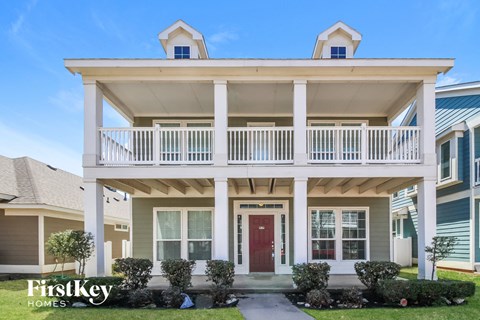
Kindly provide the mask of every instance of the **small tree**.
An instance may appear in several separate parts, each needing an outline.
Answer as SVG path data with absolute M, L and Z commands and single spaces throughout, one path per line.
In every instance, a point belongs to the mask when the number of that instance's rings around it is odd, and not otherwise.
M 55 259 L 55 267 L 53 272 L 55 272 L 59 262 L 61 263 L 62 276 L 64 272 L 64 266 L 66 261 L 70 256 L 71 236 L 72 230 L 59 231 L 61 232 L 52 233 L 46 243 L 46 250 L 48 254 L 52 255 Z
M 434 276 L 436 268 L 438 261 L 444 260 L 446 258 L 453 252 L 455 245 L 457 241 L 457 238 L 452 236 L 436 236 L 432 238 L 431 246 L 426 246 L 425 251 L 427 254 L 427 260 L 432 262 L 433 267 L 431 276 L 431 280 L 434 280 Z
M 92 233 L 80 230 L 76 230 L 71 232 L 70 239 L 71 237 L 71 244 L 69 250 L 69 254 L 73 259 L 79 263 L 79 267 L 78 271 L 79 275 L 84 275 L 85 269 L 86 261 L 92 256 L 94 248 L 94 237 Z

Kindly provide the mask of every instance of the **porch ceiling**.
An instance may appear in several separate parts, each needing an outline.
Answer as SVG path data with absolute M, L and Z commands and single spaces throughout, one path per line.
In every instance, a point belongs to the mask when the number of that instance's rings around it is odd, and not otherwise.
M 417 183 L 419 178 L 406 177 L 402 178 L 366 178 L 309 178 L 307 187 L 308 196 L 365 196 L 388 195 Z M 204 179 L 109 179 L 101 180 L 104 184 L 116 189 L 141 197 L 164 197 L 168 196 L 189 197 L 214 197 L 214 179 Z M 230 196 L 246 196 L 253 195 L 260 196 L 264 195 L 293 196 L 294 182 L 292 178 L 255 178 L 247 179 L 229 178 Z
M 410 101 L 415 97 L 417 83 L 405 81 L 403 82 L 353 81 L 351 82 L 309 82 L 307 86 L 307 113 L 312 116 L 379 116 L 386 117 L 394 115 Z M 127 108 L 130 114 L 137 117 L 146 116 L 168 117 L 181 116 L 206 116 L 213 117 L 214 109 L 214 87 L 212 82 L 169 82 L 139 81 L 137 82 L 111 82 L 103 83 L 105 97 L 119 109 Z M 265 82 L 257 83 L 233 82 L 228 84 L 228 95 L 229 115 L 233 116 L 258 115 L 276 115 L 289 116 L 293 115 L 293 84 L 289 82 Z

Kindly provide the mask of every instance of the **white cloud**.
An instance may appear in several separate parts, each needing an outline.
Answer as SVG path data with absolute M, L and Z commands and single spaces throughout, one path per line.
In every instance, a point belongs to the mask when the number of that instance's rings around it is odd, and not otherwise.
M 229 43 L 227 42 L 238 40 L 238 34 L 234 32 L 230 31 L 222 31 L 214 34 L 209 37 L 208 39 L 210 43 L 214 44 Z
M 92 19 L 96 26 L 106 34 L 110 36 L 116 37 L 118 39 L 122 41 L 125 41 L 125 33 L 118 25 L 118 24 L 107 15 L 104 15 L 100 17 L 96 12 L 91 13 Z
M 78 175 L 82 176 L 82 155 L 81 151 L 72 149 L 71 147 L 41 137 L 37 134 L 33 134 L 23 131 L 22 127 L 14 128 L 0 122 L 0 135 L 3 139 L 0 139 L 0 153 L 5 156 L 13 158 L 18 157 L 27 156 Z
M 83 101 L 83 93 L 78 90 L 71 89 L 67 90 L 62 89 L 58 91 L 55 95 L 49 98 L 49 102 L 55 106 L 61 109 L 72 112 L 79 112 L 83 111 L 84 104 Z
M 25 18 L 35 6 L 37 4 L 38 0 L 31 0 L 27 5 L 25 10 L 19 14 L 16 20 L 12 23 L 10 27 L 9 32 L 11 35 L 16 36 L 21 30 L 24 25 L 25 21 Z
M 437 87 L 438 87 L 456 84 L 461 82 L 461 79 L 456 76 L 450 76 L 442 75 L 437 79 L 436 86 Z

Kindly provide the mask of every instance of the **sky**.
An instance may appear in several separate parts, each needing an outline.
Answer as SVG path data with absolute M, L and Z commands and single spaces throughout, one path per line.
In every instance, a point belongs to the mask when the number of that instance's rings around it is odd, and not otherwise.
M 182 19 L 205 35 L 210 58 L 310 58 L 317 35 L 340 19 L 360 32 L 364 36 L 355 56 L 361 58 L 456 58 L 455 66 L 447 75 L 439 77 L 438 86 L 480 80 L 480 0 L 409 0 L 279 1 L 110 1 L 20 0 L 14 1 L 0 0 L 0 155 L 11 157 L 28 156 L 68 171 L 82 175 L 81 163 L 83 146 L 83 89 L 81 77 L 70 74 L 64 67 L 63 58 L 166 58 L 158 39 L 157 34 L 178 19 Z M 104 126 L 125 126 L 126 122 L 110 106 L 105 106 Z

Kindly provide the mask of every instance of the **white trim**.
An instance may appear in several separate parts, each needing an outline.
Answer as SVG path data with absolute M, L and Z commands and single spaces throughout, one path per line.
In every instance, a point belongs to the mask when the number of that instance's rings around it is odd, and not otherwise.
M 275 122 L 257 122 L 253 121 L 255 122 L 247 122 L 247 127 L 275 127 Z
M 344 124 L 364 124 L 368 126 L 369 124 L 369 120 L 357 119 L 351 119 L 353 120 L 345 119 L 336 119 L 332 120 L 324 119 L 311 119 L 307 121 L 308 126 L 312 126 L 312 124 L 334 124 L 334 126 L 341 126 Z M 312 115 L 308 115 L 309 117 Z
M 153 207 L 153 262 L 154 266 L 152 272 L 155 275 L 161 274 L 161 261 L 157 261 L 157 211 L 180 211 L 181 217 L 180 224 L 181 222 L 181 236 L 180 240 L 173 240 L 176 241 L 180 241 L 181 245 L 181 259 L 188 259 L 188 217 L 187 215 L 188 211 L 211 211 L 212 220 L 212 239 L 210 240 L 206 239 L 205 241 L 211 241 L 212 258 L 213 260 L 213 251 L 215 238 L 214 229 L 214 221 L 215 217 L 214 208 L 210 207 Z M 196 267 L 192 273 L 196 275 L 203 275 L 206 267 L 206 260 L 196 260 Z
M 438 267 L 452 268 L 459 269 L 470 270 L 474 270 L 474 266 L 475 264 L 471 262 L 450 261 L 444 261 L 446 260 L 442 261 L 439 261 L 438 263 Z
M 55 264 L 49 264 L 45 265 L 0 265 L 0 273 L 24 274 L 41 274 L 54 272 L 53 271 L 55 267 Z M 75 270 L 75 263 L 73 262 L 71 263 L 65 263 L 64 270 Z M 61 266 L 59 263 L 55 272 L 61 272 Z
M 275 258 L 275 274 L 291 274 L 290 259 L 290 247 L 289 243 L 290 239 L 289 212 L 289 200 L 266 200 L 260 201 L 257 199 L 248 199 L 244 200 L 234 200 L 233 226 L 234 236 L 234 256 L 235 270 L 236 274 L 248 274 L 250 271 L 249 246 L 249 215 L 274 215 L 274 236 L 275 246 L 274 250 Z M 243 258 L 241 266 L 238 263 L 238 240 L 237 219 L 237 215 L 242 215 L 242 230 Z M 285 263 L 283 266 L 280 262 L 281 254 L 280 255 L 281 233 L 281 214 L 285 214 Z M 274 203 L 283 204 L 283 209 L 277 208 L 240 208 L 240 205 L 245 203 L 264 204 L 269 204 Z
M 180 128 L 188 127 L 187 126 L 188 124 L 203 123 L 207 123 L 211 125 L 211 127 L 214 127 L 214 120 L 212 119 L 177 119 L 170 118 L 166 119 L 153 119 L 152 122 L 153 127 L 154 127 L 158 124 L 163 123 L 178 123 Z M 155 116 L 158 117 L 158 114 Z
M 356 206 L 336 207 L 330 207 L 312 206 L 308 208 L 308 261 L 313 262 L 327 262 L 331 267 L 331 274 L 350 274 L 354 273 L 354 263 L 361 261 L 366 261 L 370 260 L 370 228 L 369 207 Z M 346 210 L 352 210 L 365 211 L 366 215 L 366 245 L 365 259 L 359 260 L 343 260 L 342 253 L 342 241 L 344 240 L 342 234 L 342 212 Z M 314 260 L 312 257 L 311 211 L 313 210 L 322 210 L 320 211 L 328 210 L 333 211 L 335 215 L 335 239 L 335 248 L 336 252 L 335 256 L 335 260 Z M 389 222 L 390 226 L 391 222 Z
M 114 231 L 125 232 L 129 232 L 130 229 L 128 224 L 122 224 L 118 223 L 114 225 Z M 125 226 L 126 226 L 126 229 L 122 228 Z M 117 226 L 120 226 L 120 228 L 117 228 Z
M 45 231 L 44 220 L 44 216 L 40 214 L 38 217 L 38 249 L 39 265 L 44 265 L 45 263 Z
M 437 205 L 446 203 L 462 199 L 469 197 L 470 195 L 471 190 L 466 190 L 462 191 L 444 196 L 440 197 L 437 197 L 436 201 Z

